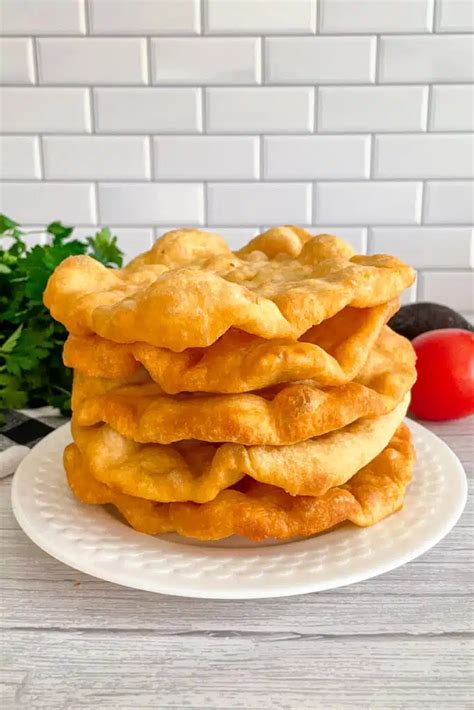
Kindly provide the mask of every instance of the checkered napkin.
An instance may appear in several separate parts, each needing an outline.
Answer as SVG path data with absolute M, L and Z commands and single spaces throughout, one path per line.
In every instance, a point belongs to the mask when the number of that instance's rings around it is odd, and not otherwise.
M 67 421 L 65 417 L 60 416 L 59 411 L 48 406 L 36 409 L 14 410 L 8 410 L 4 413 L 6 420 L 4 424 L 0 426 L 0 479 L 13 474 L 21 461 L 35 444 L 44 437 Z

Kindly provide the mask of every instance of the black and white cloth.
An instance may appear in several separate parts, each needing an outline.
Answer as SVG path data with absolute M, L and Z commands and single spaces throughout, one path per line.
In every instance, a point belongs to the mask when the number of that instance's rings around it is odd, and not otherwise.
M 0 479 L 13 474 L 21 461 L 37 442 L 66 422 L 67 418 L 60 415 L 58 411 L 50 407 L 43 407 L 38 409 L 10 410 L 1 413 L 5 416 L 5 421 L 0 427 Z

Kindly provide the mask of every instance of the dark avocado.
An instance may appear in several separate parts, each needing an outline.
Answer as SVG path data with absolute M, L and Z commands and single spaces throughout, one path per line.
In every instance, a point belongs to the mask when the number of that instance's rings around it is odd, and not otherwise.
M 460 314 L 454 310 L 446 306 L 439 304 L 424 302 L 404 305 L 390 320 L 388 324 L 393 330 L 412 341 L 417 336 L 425 332 L 434 330 L 450 328 L 457 328 L 471 331 L 474 329 L 467 320 Z

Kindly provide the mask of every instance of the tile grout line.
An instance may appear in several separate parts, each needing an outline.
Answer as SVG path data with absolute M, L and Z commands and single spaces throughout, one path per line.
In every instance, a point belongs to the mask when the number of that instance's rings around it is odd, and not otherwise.
M 256 181 L 263 182 L 265 178 L 265 146 L 264 131 L 262 131 L 258 137 L 258 149 L 259 153 L 258 172 L 258 177 Z M 260 78 L 262 86 L 266 86 L 267 77 L 266 64 L 266 47 L 265 38 L 263 35 L 260 39 Z
M 39 134 L 37 135 L 38 145 L 39 162 L 40 172 L 40 176 L 38 179 L 44 182 L 46 181 L 45 176 L 45 156 L 43 139 L 43 135 Z M 1 181 L 4 182 L 6 181 Z
M 428 210 L 428 199 L 427 180 L 426 178 L 422 180 L 421 191 L 420 220 L 420 225 L 424 225 L 426 222 L 426 218 Z M 432 84 L 428 84 L 428 91 L 426 113 L 426 135 L 429 132 L 432 125 L 433 115 L 433 91 Z M 416 299 L 418 296 L 419 284 L 417 279 L 415 289 Z M 434 0 L 434 9 L 437 5 L 436 0 Z M 435 11 L 433 8 L 433 23 Z
M 152 51 L 151 40 L 148 36 L 145 40 L 145 51 L 146 73 L 146 81 L 145 86 L 151 86 L 153 83 L 152 75 L 153 69 Z
M 428 191 L 426 187 L 426 180 L 422 180 L 421 195 L 420 218 L 420 226 L 428 226 L 429 223 L 426 223 L 426 219 L 428 208 Z
M 379 85 L 380 83 L 381 68 L 381 64 L 383 56 L 381 38 L 379 34 L 377 34 L 375 40 L 376 38 L 375 45 L 375 62 L 374 81 L 374 85 Z
M 314 113 L 313 120 L 313 134 L 324 135 L 319 132 L 320 115 L 319 117 L 320 100 L 321 100 L 320 94 L 320 90 L 319 85 L 314 85 L 313 109 Z
M 39 86 L 39 71 L 38 52 L 38 48 L 36 40 L 36 37 L 33 36 L 28 39 L 30 40 L 32 64 L 33 70 L 33 87 Z
M 319 1 L 321 0 L 312 0 L 315 10 L 315 35 L 317 36 L 321 35 L 322 20 L 324 4 Z
M 96 127 L 95 104 L 93 92 L 93 88 L 91 86 L 88 91 L 89 104 L 90 120 L 90 125 L 91 129 L 90 136 L 96 136 Z M 92 181 L 93 186 L 94 208 L 94 212 L 95 216 L 96 224 L 100 224 L 99 190 L 99 182 L 97 179 Z
M 157 173 L 157 168 L 155 158 L 155 154 L 153 136 L 149 135 L 145 136 L 146 140 L 147 160 L 146 165 L 148 173 L 148 181 L 154 181 Z
M 367 254 L 368 254 L 369 242 L 369 225 L 365 225 L 367 226 L 363 229 L 362 238 L 362 252 L 360 253 Z
M 382 57 L 380 38 L 380 35 L 377 34 L 375 38 L 374 61 L 375 59 L 374 74 L 374 86 L 378 86 L 380 82 L 381 65 Z M 370 132 L 369 151 L 369 180 L 373 180 L 375 174 L 376 166 L 375 162 L 376 158 L 376 132 Z
M 376 86 L 380 85 L 381 66 L 382 58 L 382 48 L 381 39 L 379 34 L 375 35 L 374 60 L 373 75 L 373 79 L 372 86 Z
M 374 230 L 379 229 L 400 229 L 413 231 L 419 229 L 452 229 L 467 230 L 471 229 L 471 224 L 443 224 L 439 223 L 430 225 L 384 224 L 375 223 L 370 225 L 350 223 L 346 224 L 332 224 L 322 223 L 312 220 L 310 226 L 318 228 L 327 227 L 338 230 L 349 229 L 365 230 L 370 229 Z M 117 224 L 112 220 L 109 225 L 115 229 L 141 229 L 166 227 L 174 223 L 166 222 L 146 223 L 142 224 L 132 223 L 125 223 Z M 468 266 L 461 266 L 459 267 L 420 267 L 427 271 L 461 271 L 471 273 L 472 269 Z M 234 224 L 219 224 L 218 227 L 224 229 L 257 229 L 261 226 L 248 223 L 244 225 Z M 22 225 L 27 228 L 38 227 L 38 221 L 28 220 Z M 81 228 L 87 228 L 93 225 L 82 222 L 77 222 L 74 227 Z M 264 229 L 267 227 L 260 227 Z
M 426 103 L 426 125 L 425 132 L 432 135 L 438 133 L 431 130 L 433 123 L 434 110 L 433 103 L 433 85 L 429 83 L 428 88 Z
M 91 36 L 91 22 L 92 8 L 89 0 L 84 0 L 84 3 L 80 5 L 83 9 L 85 26 L 85 36 Z
M 203 226 L 208 227 L 209 203 L 209 182 L 205 181 L 203 184 Z
M 44 181 L 45 177 L 45 159 L 43 137 L 40 133 L 34 134 L 37 139 L 39 164 L 39 175 L 38 180 Z M 35 87 L 39 85 L 40 78 L 39 67 L 39 48 L 36 37 L 31 37 L 33 58 L 33 66 Z
M 153 182 L 157 175 L 156 170 L 153 136 L 149 134 L 145 136 L 146 140 L 147 159 L 148 179 Z M 153 68 L 151 40 L 149 36 L 145 38 L 146 44 L 146 71 L 147 85 L 152 85 L 152 72 Z M 153 240 L 155 237 L 155 233 L 153 229 Z
M 266 77 L 264 56 L 265 48 L 265 38 L 262 36 L 258 38 L 256 57 L 257 61 L 256 84 L 258 86 L 265 86 Z
M 40 73 L 39 50 L 39 46 L 38 39 L 35 35 L 31 37 L 33 44 L 33 57 L 34 63 L 35 83 L 34 87 L 42 86 L 41 81 Z M 15 88 L 13 85 L 11 88 Z M 7 86 L 3 88 L 8 88 Z
M 376 136 L 375 132 L 370 134 L 369 149 L 369 175 L 368 180 L 372 182 L 376 180 L 374 177 L 376 169 Z
M 473 83 L 462 79 L 457 80 L 435 79 L 431 78 L 413 80 L 408 79 L 393 81 L 380 81 L 377 85 L 368 79 L 364 81 L 336 80 L 331 81 L 319 79 L 317 84 L 301 80 L 289 81 L 273 81 L 265 84 L 254 82 L 209 82 L 205 87 L 215 90 L 231 90 L 236 92 L 242 89 L 262 89 L 266 88 L 283 89 L 311 89 L 315 86 L 327 88 L 342 89 L 383 87 L 390 88 L 419 88 L 431 84 L 450 87 L 451 86 L 471 87 Z M 148 85 L 138 81 L 118 82 L 112 81 L 92 84 L 84 81 L 69 83 L 61 81 L 41 82 L 40 87 L 55 89 L 83 89 L 91 86 L 101 90 L 109 90 L 126 89 L 131 90 L 150 88 L 165 90 L 197 90 L 203 85 L 199 83 L 171 82 L 161 82 Z M 38 85 L 17 82 L 3 85 L 3 89 L 17 89 L 34 88 Z
M 90 34 L 91 38 L 108 39 L 138 38 L 145 37 L 189 39 L 212 38 L 230 39 L 251 38 L 258 36 L 258 32 L 226 32 L 198 34 L 194 32 L 176 30 L 171 33 L 155 31 L 151 32 L 146 31 L 130 32 L 118 30 L 112 33 L 101 32 Z M 328 39 L 372 37 L 376 34 L 376 30 L 348 32 L 340 31 L 336 33 L 319 33 L 315 34 L 313 30 L 306 32 L 297 32 L 271 31 L 267 36 L 271 39 L 289 38 L 294 40 L 319 37 Z M 385 30 L 379 33 L 383 36 L 396 37 L 427 37 L 440 35 L 453 36 L 469 36 L 473 33 L 469 30 L 450 30 L 446 32 L 439 32 L 435 29 L 433 33 L 429 30 L 406 31 L 402 30 L 391 31 Z M 81 32 L 55 32 L 38 31 L 35 36 L 46 39 L 76 39 L 87 38 L 90 36 Z M 2 33 L 3 38 L 24 38 L 32 35 L 19 32 Z
M 372 186 L 381 184 L 394 183 L 402 185 L 425 182 L 434 183 L 466 183 L 470 184 L 474 182 L 472 178 L 428 178 L 424 177 L 402 178 L 379 178 L 371 179 L 362 177 L 354 178 L 341 177 L 337 178 L 314 176 L 301 178 L 270 178 L 266 183 L 277 185 L 285 184 L 292 185 L 302 185 L 317 182 L 323 184 L 360 184 Z M 89 183 L 96 179 L 104 182 L 116 184 L 146 184 L 150 181 L 144 177 L 136 178 L 95 178 L 91 177 L 85 178 L 68 177 L 66 178 L 45 178 L 43 182 L 61 184 L 74 183 L 78 184 Z M 154 182 L 164 184 L 177 185 L 184 184 L 202 184 L 205 180 L 196 178 L 177 178 L 156 178 Z M 221 184 L 238 185 L 242 184 L 247 185 L 258 184 L 257 180 L 249 178 L 245 179 L 213 178 L 209 181 Z M 31 182 L 35 183 L 35 178 L 6 178 L 1 181 L 6 184 L 12 183 L 27 184 Z M 32 137 L 57 137 L 49 134 L 36 134 Z M 98 137 L 97 134 L 89 134 L 85 137 Z M 140 137 L 148 138 L 149 134 Z
M 201 130 L 197 133 L 204 136 L 207 135 L 207 126 L 208 122 L 207 111 L 207 94 L 205 85 L 201 85 L 200 90 L 201 122 Z M 204 227 L 208 227 L 209 204 L 209 181 L 205 180 L 202 184 L 203 213 L 202 226 Z M 199 21 L 200 25 L 199 30 L 201 36 L 205 34 L 206 22 L 206 8 L 203 0 L 199 0 Z
M 96 136 L 96 110 L 94 92 L 94 87 L 89 85 L 88 90 L 89 107 L 90 117 L 90 136 Z M 101 217 L 99 199 L 99 180 L 93 180 L 93 210 L 96 226 L 101 226 Z M 84 12 L 86 31 L 86 33 L 89 37 L 91 26 L 91 16 L 92 10 L 90 0 L 84 0 Z
M 436 0 L 432 0 L 431 23 L 431 34 L 439 34 L 438 28 L 441 12 L 440 3 Z
M 424 278 L 422 269 L 417 269 L 416 272 L 415 289 L 414 287 L 415 295 L 415 301 L 419 301 L 418 300 L 421 296 L 423 289 L 423 284 Z
M 263 134 L 277 138 L 281 137 L 286 138 L 311 138 L 314 134 L 310 131 L 287 132 L 266 130 L 261 132 L 243 131 L 208 131 L 205 135 L 219 137 L 234 138 L 259 136 Z M 66 131 L 54 130 L 48 131 L 43 129 L 42 131 L 2 131 L 1 135 L 6 136 L 33 137 L 41 133 L 45 135 L 77 138 L 91 136 L 90 132 Z M 121 137 L 125 139 L 149 135 L 149 130 L 133 130 L 123 129 L 121 130 L 105 130 L 94 133 L 99 137 Z M 353 138 L 371 135 L 371 131 L 368 129 L 359 131 L 326 131 L 316 134 L 319 136 L 345 139 L 349 137 Z M 426 135 L 427 131 L 423 129 L 415 131 L 389 131 L 376 130 L 376 135 L 396 137 L 418 137 Z M 459 130 L 429 131 L 430 136 L 446 136 L 454 135 L 458 137 L 471 137 L 473 133 L 465 129 L 457 129 Z M 172 138 L 187 137 L 199 137 L 202 132 L 184 130 L 177 132 L 165 131 L 159 132 L 160 136 Z M 470 177 L 453 177 L 458 180 L 473 179 Z M 451 179 L 447 178 L 426 178 L 429 179 Z M 403 180 L 413 178 L 398 178 Z M 88 87 L 93 91 L 95 87 Z
M 203 37 L 206 33 L 207 19 L 207 10 L 205 0 L 198 0 L 199 4 L 199 11 L 198 15 L 199 23 L 199 28 L 198 35 L 194 35 Z
M 371 254 L 373 249 L 373 237 L 374 239 L 373 230 L 374 229 L 373 225 L 367 225 L 366 229 L 365 244 L 365 253 L 367 254 Z
M 265 174 L 265 149 L 264 136 L 260 135 L 258 138 L 258 149 L 259 153 L 258 170 L 258 176 L 257 181 L 263 182 Z

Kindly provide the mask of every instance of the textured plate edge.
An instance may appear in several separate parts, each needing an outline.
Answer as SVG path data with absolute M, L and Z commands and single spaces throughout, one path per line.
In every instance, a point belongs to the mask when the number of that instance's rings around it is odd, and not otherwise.
M 458 457 L 443 440 L 418 422 L 407 419 L 406 422 L 414 434 L 419 433 L 444 451 L 452 460 L 452 464 L 456 471 L 460 488 L 456 504 L 448 517 L 435 535 L 421 542 L 394 563 L 393 558 L 387 562 L 382 562 L 372 567 L 369 574 L 362 571 L 352 574 L 342 574 L 325 583 L 310 579 L 306 582 L 279 583 L 272 589 L 264 588 L 251 591 L 247 588 L 241 591 L 238 588 L 228 592 L 221 590 L 217 593 L 200 587 L 193 588 L 192 583 L 187 584 L 188 589 L 184 590 L 182 583 L 174 586 L 163 581 L 162 589 L 157 589 L 156 583 L 148 585 L 139 581 L 132 584 L 124 579 L 128 571 L 113 573 L 109 570 L 99 569 L 100 563 L 93 562 L 87 565 L 83 565 L 58 552 L 46 537 L 30 526 L 30 522 L 17 503 L 17 495 L 16 491 L 23 469 L 27 467 L 31 458 L 36 458 L 52 439 L 60 438 L 70 424 L 65 424 L 40 441 L 30 452 L 21 463 L 13 479 L 11 494 L 12 508 L 16 521 L 30 540 L 46 553 L 69 567 L 95 578 L 129 588 L 148 592 L 180 597 L 220 600 L 238 600 L 288 597 L 340 588 L 376 577 L 398 568 L 418 558 L 441 541 L 454 528 L 462 514 L 466 505 L 468 488 L 464 469 Z

